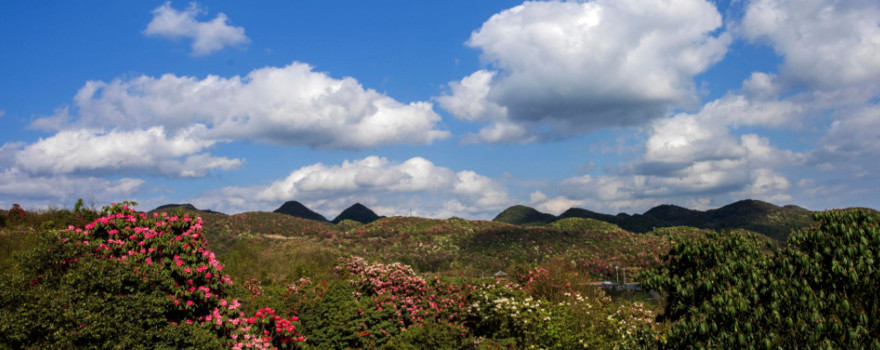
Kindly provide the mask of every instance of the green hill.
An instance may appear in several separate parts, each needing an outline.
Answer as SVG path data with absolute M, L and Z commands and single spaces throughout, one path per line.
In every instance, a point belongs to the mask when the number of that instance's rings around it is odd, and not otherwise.
M 749 199 L 740 201 L 715 209 L 704 211 L 694 210 L 672 205 L 662 205 L 652 208 L 644 213 L 631 215 L 622 213 L 615 216 L 593 212 L 585 209 L 573 208 L 563 213 L 559 218 L 581 217 L 604 221 L 618 226 L 629 231 L 642 233 L 665 227 L 686 226 L 704 229 L 720 230 L 743 229 L 754 231 L 778 240 L 784 240 L 791 231 L 806 227 L 814 223 L 811 217 L 812 212 L 806 209 L 792 205 L 781 207 L 762 201 Z
M 296 217 L 325 222 L 328 220 L 323 216 L 311 210 L 299 202 L 297 201 L 288 201 L 272 212 L 277 213 L 284 214 Z
M 560 260 L 586 279 L 610 280 L 614 265 L 642 268 L 656 265 L 660 255 L 669 249 L 673 240 L 652 234 L 635 234 L 608 223 L 591 219 L 571 218 L 548 225 L 514 225 L 500 222 L 458 219 L 432 219 L 413 217 L 384 217 L 365 225 L 348 219 L 337 225 L 277 213 L 261 212 L 249 212 L 222 217 L 218 216 L 205 217 L 205 234 L 219 259 L 229 262 L 231 273 L 240 278 L 260 277 L 280 281 L 329 272 L 337 257 L 355 255 L 385 263 L 399 262 L 413 266 L 418 271 L 441 275 L 478 277 L 483 273 L 493 273 L 499 270 L 514 272 L 515 268 L 525 268 Z
M 811 216 L 812 212 L 803 208 L 795 206 L 787 206 L 781 207 L 765 202 L 754 200 L 742 200 L 717 209 L 709 210 L 705 212 L 709 217 L 707 228 L 718 229 L 740 228 L 762 233 L 774 239 L 785 240 L 791 231 L 799 229 L 815 224 Z
M 332 222 L 335 224 L 337 224 L 345 220 L 351 220 L 362 223 L 367 224 L 377 220 L 380 218 L 377 214 L 370 209 L 363 205 L 359 203 L 355 203 L 355 204 L 346 209 L 337 216 Z
M 540 212 L 530 207 L 519 205 L 515 205 L 506 209 L 497 215 L 492 221 L 520 225 L 538 225 L 551 223 L 557 219 L 554 215 Z
M 215 211 L 207 209 L 198 209 L 193 205 L 189 203 L 183 204 L 168 204 L 162 205 L 148 212 L 174 212 L 178 210 L 181 210 L 185 212 L 204 213 L 216 214 L 227 215 L 222 213 Z

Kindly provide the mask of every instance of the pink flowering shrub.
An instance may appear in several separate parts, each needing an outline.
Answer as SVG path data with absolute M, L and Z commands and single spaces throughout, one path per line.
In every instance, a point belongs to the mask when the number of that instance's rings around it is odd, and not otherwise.
M 261 280 L 254 278 L 252 278 L 244 282 L 245 287 L 251 295 L 251 299 L 255 299 L 259 297 L 263 294 L 263 290 Z
M 288 300 L 291 306 L 302 318 L 303 327 L 310 333 L 310 344 L 318 348 L 369 348 L 383 346 L 393 338 L 410 328 L 431 325 L 432 329 L 442 329 L 446 332 L 454 330 L 461 339 L 466 339 L 470 330 L 466 323 L 470 316 L 466 312 L 473 289 L 468 284 L 449 284 L 436 279 L 430 280 L 417 276 L 411 267 L 398 263 L 392 264 L 370 263 L 360 257 L 342 258 L 335 269 L 341 279 L 337 281 L 313 283 L 309 280 L 302 279 L 288 287 Z
M 296 316 L 286 317 L 275 315 L 275 311 L 267 308 L 261 309 L 249 317 L 239 310 L 241 303 L 235 299 L 227 300 L 228 290 L 233 283 L 230 277 L 222 272 L 223 268 L 207 245 L 202 229 L 203 222 L 199 217 L 137 212 L 125 202 L 105 208 L 104 215 L 81 228 L 71 226 L 62 233 L 61 243 L 83 248 L 97 258 L 116 262 L 127 267 L 139 277 L 142 282 L 165 295 L 173 306 L 166 311 L 167 321 L 173 325 L 196 325 L 210 330 L 232 347 L 238 349 L 253 348 L 257 349 L 292 348 L 306 339 L 299 335 Z M 63 260 L 60 268 L 77 263 L 78 258 Z
M 467 317 L 467 299 L 473 291 L 468 284 L 459 285 L 447 284 L 436 278 L 429 282 L 415 274 L 411 267 L 398 263 L 388 264 L 374 263 L 370 264 L 360 257 L 341 258 L 336 271 L 347 272 L 349 281 L 356 289 L 355 296 L 357 300 L 372 300 L 377 311 L 388 309 L 393 311 L 398 328 L 405 329 L 413 325 L 419 325 L 428 320 L 448 323 L 464 328 L 463 322 Z

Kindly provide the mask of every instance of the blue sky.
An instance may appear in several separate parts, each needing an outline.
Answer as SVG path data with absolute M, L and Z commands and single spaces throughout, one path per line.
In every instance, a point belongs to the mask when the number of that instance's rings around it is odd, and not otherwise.
M 0 207 L 20 203 L 26 207 L 70 206 L 80 197 L 102 204 L 135 199 L 143 210 L 174 201 L 231 213 L 274 209 L 286 200 L 297 200 L 330 218 L 357 201 L 384 215 L 490 218 L 509 205 L 524 204 L 557 214 L 572 206 L 603 212 L 641 212 L 664 202 L 702 210 L 749 198 L 816 209 L 856 206 L 880 207 L 880 105 L 880 5 L 876 1 L 780 0 L 707 1 L 703 0 L 600 0 L 533 2 L 500 1 L 266 2 L 51 2 L 5 1 L 0 7 L 0 153 Z

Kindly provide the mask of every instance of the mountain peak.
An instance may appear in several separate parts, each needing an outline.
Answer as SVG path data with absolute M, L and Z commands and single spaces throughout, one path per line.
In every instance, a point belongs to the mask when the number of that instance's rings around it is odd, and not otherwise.
M 189 210 L 196 211 L 200 211 L 196 207 L 189 203 L 180 204 L 172 203 L 173 204 L 168 204 L 162 205 L 152 210 L 154 212 L 171 210 L 172 209 L 176 210 L 177 209 Z
M 325 222 L 328 221 L 323 216 L 313 211 L 297 201 L 288 201 L 272 212 L 284 214 L 296 217 L 308 219 Z
M 540 212 L 533 208 L 522 205 L 515 205 L 506 209 L 497 215 L 492 221 L 521 225 L 524 224 L 546 224 L 554 221 L 558 218 L 551 214 Z
M 169 204 L 162 205 L 149 212 L 171 212 L 175 211 L 180 210 L 187 212 L 200 212 L 216 214 L 224 214 L 219 212 L 208 209 L 199 209 L 190 203 L 178 204 L 173 203 Z
M 363 205 L 359 203 L 355 203 L 346 209 L 337 216 L 332 222 L 336 224 L 345 220 L 351 220 L 363 223 L 365 224 L 370 223 L 380 218 L 377 214 L 370 209 Z
M 645 216 L 668 222 L 674 225 L 686 225 L 695 221 L 705 220 L 704 216 L 704 212 L 685 208 L 675 205 L 667 204 L 663 204 L 650 209 L 643 214 Z

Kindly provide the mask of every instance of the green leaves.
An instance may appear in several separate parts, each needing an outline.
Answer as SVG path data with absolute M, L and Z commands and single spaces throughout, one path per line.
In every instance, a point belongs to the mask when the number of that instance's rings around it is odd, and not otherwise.
M 880 270 L 873 264 L 880 253 L 878 234 L 879 215 L 861 210 L 838 210 L 814 214 L 819 226 L 793 233 L 786 248 L 773 252 L 762 250 L 754 236 L 738 232 L 709 234 L 705 240 L 683 242 L 672 249 L 664 259 L 665 266 L 647 273 L 645 287 L 667 294 L 667 303 L 663 317 L 670 322 L 663 348 L 703 347 L 740 348 L 744 344 L 761 344 L 766 348 L 788 347 L 861 348 L 868 346 L 877 349 L 880 326 L 875 320 L 880 319 L 880 287 L 876 282 L 880 277 Z

